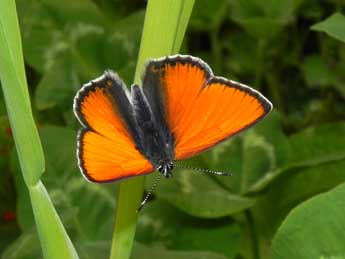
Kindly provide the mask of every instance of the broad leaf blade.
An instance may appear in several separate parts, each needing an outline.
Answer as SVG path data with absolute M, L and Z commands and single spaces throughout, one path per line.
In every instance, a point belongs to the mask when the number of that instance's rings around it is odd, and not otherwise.
M 209 176 L 198 173 L 191 170 L 182 170 L 180 171 L 176 170 L 173 178 L 168 181 L 166 179 L 162 179 L 159 186 L 155 192 L 157 196 L 165 200 L 189 214 L 197 217 L 206 218 L 218 218 L 238 212 L 250 207 L 255 203 L 255 199 L 249 198 L 234 194 L 223 188 L 218 184 Z M 155 175 L 151 175 L 147 177 L 155 177 Z
M 345 16 L 339 13 L 336 13 L 331 16 L 325 20 L 316 24 L 310 28 L 317 31 L 321 31 L 326 33 L 330 36 L 345 43 L 345 29 L 344 31 L 345 25 Z
M 344 258 L 345 252 L 344 242 L 345 238 L 345 233 L 343 227 L 345 224 L 345 183 L 324 194 L 319 195 L 302 204 L 292 211 L 285 220 L 274 238 L 272 247 L 273 255 L 273 259 L 277 258 L 282 259 L 293 258 L 297 259 L 314 258 Z

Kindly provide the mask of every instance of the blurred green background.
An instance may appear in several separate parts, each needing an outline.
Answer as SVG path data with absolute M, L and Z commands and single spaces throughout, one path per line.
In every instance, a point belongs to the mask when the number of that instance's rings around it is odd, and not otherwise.
M 323 200 L 315 198 L 306 203 L 309 198 L 330 190 L 345 181 L 345 15 L 345 2 L 340 0 L 311 1 L 303 0 L 262 1 L 258 0 L 196 0 L 181 52 L 202 58 L 210 65 L 214 73 L 252 86 L 263 93 L 274 105 L 274 111 L 255 127 L 186 163 L 208 169 L 230 171 L 234 173 L 234 177 L 217 177 L 176 169 L 174 178 L 161 181 L 151 201 L 140 213 L 133 258 L 207 258 L 214 259 L 237 258 L 290 258 L 281 236 L 296 234 L 296 240 L 302 240 L 302 246 L 310 240 L 313 251 L 324 250 L 325 241 L 332 240 L 333 257 L 345 258 L 344 215 L 341 210 L 345 208 L 343 192 L 335 190 Z M 16 0 L 22 37 L 26 69 L 35 118 L 39 128 L 46 159 L 46 170 L 43 181 L 79 253 L 82 258 L 107 258 L 110 248 L 117 183 L 100 185 L 86 182 L 79 172 L 75 155 L 77 130 L 80 126 L 72 113 L 73 97 L 82 84 L 102 74 L 104 70 L 110 68 L 118 72 L 128 85 L 132 83 L 140 42 L 146 3 L 142 0 L 74 0 Z M 41 258 L 41 253 L 27 191 L 18 165 L 4 103 L 1 95 L 0 104 L 0 247 L 2 258 Z M 290 211 L 300 204 L 296 211 L 277 234 L 277 230 Z M 146 177 L 149 188 L 152 177 Z M 314 258 L 310 254 L 298 258 Z M 327 231 L 319 227 L 324 224 Z M 312 224 L 303 228 L 306 222 Z

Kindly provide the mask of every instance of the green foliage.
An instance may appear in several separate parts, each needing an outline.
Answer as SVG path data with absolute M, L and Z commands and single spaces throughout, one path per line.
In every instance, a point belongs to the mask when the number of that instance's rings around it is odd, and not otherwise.
M 187 259 L 226 259 L 226 257 L 225 256 L 210 252 L 192 251 L 170 251 L 162 247 L 156 247 L 153 249 L 150 247 L 143 246 L 137 244 L 135 247 L 131 258 L 136 259 L 136 258 L 141 259 L 156 259 L 163 258 L 172 259 L 176 258 Z
M 250 207 L 254 204 L 255 200 L 251 198 L 243 197 L 234 194 L 223 188 L 209 176 L 193 172 L 189 170 L 176 170 L 174 177 L 171 181 L 166 181 L 162 180 L 160 183 L 159 189 L 156 190 L 155 194 L 159 197 L 174 205 L 178 208 L 186 212 L 191 215 L 202 218 L 218 218 L 238 212 Z M 153 174 L 151 178 L 156 177 Z M 149 183 L 148 187 L 152 185 Z
M 44 157 L 36 126 L 32 115 L 29 96 L 24 69 L 21 41 L 17 17 L 15 1 L 1 1 L 0 8 L 0 53 L 3 58 L 0 64 L 0 77 L 9 119 L 20 164 L 22 175 L 29 192 L 36 225 L 41 243 L 43 255 L 48 258 L 79 258 L 66 232 L 46 190 L 40 179 L 44 169 Z
M 129 255 L 137 216 L 138 220 L 132 258 L 220 258 L 290 258 L 343 257 L 343 185 L 333 189 L 345 181 L 345 85 L 344 2 L 331 0 L 323 1 L 289 0 L 278 1 L 244 0 L 235 1 L 219 0 L 212 1 L 196 0 L 183 44 L 182 36 L 188 20 L 191 3 L 184 1 L 188 6 L 166 6 L 170 11 L 160 18 L 164 9 L 155 6 L 154 14 L 145 19 L 145 26 L 151 27 L 151 33 L 141 36 L 145 15 L 145 1 L 81 0 L 73 1 L 39 0 L 17 0 L 17 5 L 29 90 L 27 90 L 17 29 L 5 26 L 12 18 L 5 1 L 0 1 L 0 11 L 6 16 L 0 16 L 0 76 L 15 141 L 19 138 L 26 142 L 16 146 L 20 154 L 26 154 L 29 158 L 16 157 L 4 100 L 0 98 L 0 239 L 1 258 L 42 258 L 38 234 L 26 182 L 35 183 L 40 179 L 48 191 L 49 195 L 81 258 L 109 258 L 115 210 L 118 206 L 123 221 L 118 226 L 126 246 L 114 240 L 119 249 L 124 249 L 123 254 Z M 274 111 L 256 126 L 197 157 L 180 163 L 191 166 L 234 173 L 232 177 L 219 177 L 176 167 L 172 180 L 161 179 L 152 199 L 139 215 L 133 214 L 140 200 L 144 178 L 135 178 L 133 188 L 125 184 L 114 183 L 101 185 L 87 182 L 80 174 L 75 157 L 76 131 L 80 127 L 72 112 L 73 97 L 82 84 L 98 76 L 106 69 L 113 69 L 130 85 L 133 81 L 140 82 L 141 66 L 148 57 L 177 53 L 182 42 L 182 53 L 194 55 L 204 59 L 216 74 L 251 85 L 265 94 L 274 103 Z M 51 209 L 48 197 L 40 185 L 33 184 L 30 197 L 44 198 L 41 204 L 34 204 L 39 212 L 43 203 Z M 31 114 L 29 95 L 32 99 L 32 109 L 37 123 L 45 157 L 46 173 L 41 176 L 43 165 L 38 137 Z M 155 174 L 146 177 L 145 188 L 149 189 Z M 118 189 L 126 190 L 125 195 L 116 200 Z M 17 99 L 10 100 L 8 96 L 22 98 L 22 106 L 17 106 Z M 9 212 L 16 213 L 16 219 L 3 217 Z M 12 51 L 12 55 L 4 56 L 4 48 Z M 47 218 L 46 230 L 54 228 Z M 163 6 L 171 1 L 156 1 Z M 168 31 L 166 27 L 177 27 L 175 31 Z M 171 19 L 180 13 L 180 20 Z M 24 181 L 21 169 L 26 172 Z
M 2 59 L 0 65 L 0 76 L 6 105 L 13 132 L 24 177 L 27 185 L 36 185 L 40 177 L 44 170 L 44 158 L 37 132 L 32 116 L 28 91 L 26 83 L 19 30 L 16 14 L 15 3 L 12 1 L 2 1 L 0 7 L 1 11 L 0 30 L 0 49 Z
M 344 210 L 345 206 L 345 202 L 343 198 L 345 194 L 345 183 L 327 192 L 319 195 L 309 200 L 292 210 L 279 229 L 273 242 L 272 248 L 273 254 L 272 258 L 277 258 L 281 259 L 286 258 L 344 258 L 345 254 L 345 249 L 343 241 L 345 237 L 343 229 L 339 227 L 345 224 Z
M 267 1 L 247 0 L 240 0 L 231 2 L 232 12 L 232 19 L 246 30 L 251 35 L 256 38 L 269 38 L 280 32 L 287 23 L 291 20 L 295 10 L 301 1 L 291 0 L 276 1 L 272 0 Z
M 345 16 L 340 13 L 336 13 L 331 16 L 325 20 L 314 25 L 312 27 L 313 30 L 325 32 L 329 35 L 345 43 L 345 33 L 343 29 L 345 24 Z
M 157 199 L 146 206 L 138 222 L 138 229 L 136 238 L 139 242 L 149 244 L 150 246 L 163 245 L 167 248 L 181 250 L 207 250 L 215 252 L 220 252 L 231 258 L 237 254 L 240 248 L 241 228 L 238 224 L 233 224 L 233 220 L 228 217 L 207 220 L 190 216 L 175 208 L 165 201 L 160 199 Z
M 77 165 L 75 162 L 76 136 L 75 131 L 67 128 L 47 125 L 40 129 L 40 134 L 46 159 L 46 173 L 42 179 L 50 193 L 50 195 L 57 210 L 75 243 L 101 242 L 100 241 L 111 239 L 112 216 L 115 205 L 114 195 L 116 186 L 105 186 L 90 184 L 83 179 L 78 171 Z M 31 256 L 34 258 L 40 255 L 40 251 L 26 246 L 33 246 L 31 242 L 38 242 L 33 231 L 34 226 L 29 199 L 28 192 L 22 187 L 23 185 L 17 160 L 13 156 L 12 163 L 12 170 L 15 174 L 16 185 L 18 194 L 19 211 L 18 218 L 19 223 L 22 228 L 29 235 L 24 235 L 4 253 L 10 255 L 13 253 L 29 253 L 31 250 Z M 82 259 L 84 248 L 79 248 Z M 110 246 L 108 245 L 105 250 L 109 252 Z M 58 134 L 61 138 L 55 138 Z

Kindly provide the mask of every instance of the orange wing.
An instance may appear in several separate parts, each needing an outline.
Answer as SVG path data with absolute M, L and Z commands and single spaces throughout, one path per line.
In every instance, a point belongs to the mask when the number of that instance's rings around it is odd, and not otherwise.
M 175 138 L 175 159 L 182 159 L 188 158 L 207 149 L 253 125 L 261 119 L 272 109 L 272 105 L 265 97 L 255 90 L 245 85 L 219 77 L 215 77 L 207 64 L 200 59 L 189 56 L 176 55 L 178 56 L 167 57 L 163 59 L 153 60 L 148 63 L 145 72 L 143 80 L 150 102 L 157 102 L 157 98 L 149 98 L 155 95 L 149 92 L 156 92 L 162 101 L 161 105 L 162 113 L 167 123 Z
M 135 133 L 130 125 L 133 121 L 130 110 L 131 108 L 123 82 L 119 79 L 117 75 L 111 72 L 106 72 L 103 76 L 83 86 L 75 98 L 74 105 L 74 111 L 76 116 L 85 128 L 81 129 L 78 135 L 78 145 L 77 154 L 79 166 L 82 173 L 88 180 L 96 182 L 105 182 L 152 172 L 154 169 L 150 162 L 137 150 L 135 142 L 132 137 Z

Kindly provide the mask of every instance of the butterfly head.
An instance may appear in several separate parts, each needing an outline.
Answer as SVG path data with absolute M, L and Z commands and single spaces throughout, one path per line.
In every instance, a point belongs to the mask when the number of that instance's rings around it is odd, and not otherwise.
M 161 174 L 168 178 L 172 177 L 173 176 L 172 172 L 173 166 L 173 162 L 170 160 L 161 160 L 158 164 L 157 169 Z

